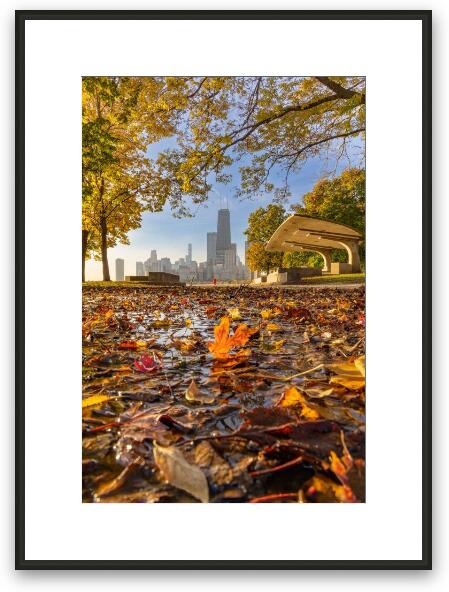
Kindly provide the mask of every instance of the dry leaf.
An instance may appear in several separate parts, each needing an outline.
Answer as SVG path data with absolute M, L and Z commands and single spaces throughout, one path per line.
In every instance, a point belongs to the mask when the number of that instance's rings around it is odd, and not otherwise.
M 330 383 L 335 384 L 339 384 L 351 390 L 357 391 L 365 387 L 364 356 L 362 356 L 354 362 L 347 362 L 327 365 L 327 368 L 333 371 L 337 375 L 330 377 Z
M 193 379 L 190 384 L 185 393 L 185 397 L 188 401 L 202 403 L 211 403 L 215 400 L 213 396 L 201 394 L 200 390 L 198 386 Z
M 165 479 L 172 485 L 187 492 L 204 503 L 208 503 L 209 499 L 209 492 L 207 480 L 202 470 L 195 465 L 190 464 L 176 447 L 163 447 L 154 442 L 154 456 L 156 464 Z

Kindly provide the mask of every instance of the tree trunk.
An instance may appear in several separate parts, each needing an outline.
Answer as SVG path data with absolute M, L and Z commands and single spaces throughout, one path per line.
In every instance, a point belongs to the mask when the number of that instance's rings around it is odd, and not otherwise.
M 107 223 L 105 218 L 101 218 L 101 253 L 103 272 L 103 281 L 110 281 L 110 277 L 108 260 L 107 255 Z
M 87 230 L 83 229 L 82 230 L 82 282 L 85 282 L 85 265 L 87 248 L 87 244 L 88 236 L 89 232 Z

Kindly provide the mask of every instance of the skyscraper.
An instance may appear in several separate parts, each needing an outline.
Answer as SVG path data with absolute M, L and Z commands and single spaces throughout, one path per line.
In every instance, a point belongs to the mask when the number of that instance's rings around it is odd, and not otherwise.
M 118 257 L 115 261 L 115 275 L 116 281 L 124 281 L 124 260 L 119 258 Z
M 207 233 L 207 261 L 210 262 L 215 263 L 216 259 L 217 236 L 217 232 L 211 232 Z
M 144 268 L 144 263 L 142 262 L 136 262 L 136 276 L 143 276 L 145 275 Z
M 249 241 L 245 241 L 245 266 L 248 266 L 248 251 L 250 246 L 250 242 Z
M 229 209 L 221 209 L 218 211 L 217 230 L 216 257 L 217 264 L 218 263 L 224 264 L 225 254 L 226 250 L 230 249 L 231 243 L 230 217 L 230 213 Z
M 190 264 L 192 261 L 192 245 L 190 242 L 188 245 L 188 252 L 186 258 L 186 262 Z

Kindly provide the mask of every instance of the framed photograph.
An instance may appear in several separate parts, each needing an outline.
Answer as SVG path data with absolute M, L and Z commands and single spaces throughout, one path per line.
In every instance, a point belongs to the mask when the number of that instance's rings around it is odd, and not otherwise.
M 17 11 L 16 28 L 16 568 L 27 569 L 431 569 L 431 13 L 427 11 Z M 86 552 L 86 532 L 96 537 Z

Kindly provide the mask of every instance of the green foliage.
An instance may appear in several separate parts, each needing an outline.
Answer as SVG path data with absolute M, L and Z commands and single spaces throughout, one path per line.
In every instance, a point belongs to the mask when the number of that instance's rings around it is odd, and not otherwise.
M 251 271 L 260 271 L 268 273 L 272 270 L 282 266 L 283 253 L 271 253 L 265 250 L 265 243 L 255 242 L 248 247 L 246 258 L 248 266 Z
M 273 233 L 286 218 L 287 217 L 286 212 L 284 207 L 278 204 L 270 204 L 266 207 L 260 207 L 250 214 L 248 221 L 248 227 L 245 233 L 249 242 L 251 243 L 256 241 L 266 243 L 271 237 Z
M 305 266 L 314 267 L 318 267 L 322 268 L 324 264 L 323 258 L 318 254 L 313 252 L 307 251 L 297 251 L 293 252 L 288 252 L 284 253 L 283 259 L 282 266 L 286 268 L 291 268 Z
M 267 272 L 282 265 L 283 253 L 272 253 L 265 250 L 265 246 L 273 233 L 286 218 L 286 213 L 284 207 L 278 204 L 270 204 L 266 208 L 260 207 L 250 214 L 248 221 L 248 227 L 245 233 L 250 244 L 247 253 L 247 261 L 249 268 L 253 271 L 263 271 Z
M 365 173 L 363 169 L 350 168 L 343 171 L 339 176 L 329 179 L 324 179 L 317 182 L 311 191 L 303 196 L 303 205 L 295 208 L 298 213 L 303 213 L 350 226 L 364 234 L 365 230 Z
M 298 205 L 294 208 L 297 213 L 304 214 L 332 221 L 350 226 L 365 235 L 365 169 L 350 168 L 343 171 L 339 176 L 329 179 L 323 179 L 317 182 L 311 191 L 303 196 L 303 205 Z M 335 250 L 332 255 L 332 261 L 347 262 L 347 254 L 345 250 Z M 364 261 L 365 253 L 364 242 L 360 246 L 360 260 Z

